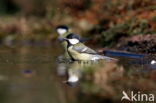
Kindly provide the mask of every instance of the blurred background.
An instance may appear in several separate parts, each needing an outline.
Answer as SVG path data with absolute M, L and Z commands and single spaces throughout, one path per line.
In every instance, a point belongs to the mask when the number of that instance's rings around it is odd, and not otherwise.
M 123 49 L 127 51 L 136 52 L 138 51 L 134 49 L 134 45 L 140 48 L 139 52 L 155 52 L 155 44 L 154 46 L 155 40 L 152 39 L 156 33 L 156 0 L 133 0 L 129 1 L 121 0 L 1 0 L 0 5 L 0 41 L 7 42 L 18 41 L 35 41 L 33 42 L 43 41 L 50 42 L 56 39 L 57 36 L 55 32 L 55 27 L 61 24 L 69 26 L 74 32 L 79 34 L 85 37 L 91 38 L 91 43 L 95 44 L 99 44 L 100 46 L 111 47 L 115 47 L 119 49 Z M 154 51 L 149 51 L 142 48 L 148 49 L 144 46 L 148 44 L 144 43 L 144 44 L 139 43 L 145 41 L 150 42 L 148 48 Z M 132 46 L 131 48 L 128 46 Z M 124 47 L 127 46 L 127 48 Z
M 1 0 L 0 5 L 0 99 L 1 103 L 79 103 L 121 103 L 122 91 L 125 90 L 128 94 L 131 91 L 141 91 L 141 93 L 151 93 L 156 94 L 156 70 L 155 72 L 156 65 L 149 65 L 149 60 L 155 59 L 156 49 L 156 0 Z M 70 27 L 73 32 L 90 39 L 85 43 L 98 50 L 108 49 L 149 55 L 149 57 L 141 58 L 142 61 L 134 60 L 123 58 L 117 63 L 105 63 L 95 67 L 91 70 L 86 69 L 87 75 L 85 74 L 78 86 L 72 88 L 62 83 L 66 78 L 68 76 L 62 76 L 57 69 L 58 64 L 56 63 L 56 59 L 63 51 L 58 43 L 55 28 L 59 25 L 66 25 Z

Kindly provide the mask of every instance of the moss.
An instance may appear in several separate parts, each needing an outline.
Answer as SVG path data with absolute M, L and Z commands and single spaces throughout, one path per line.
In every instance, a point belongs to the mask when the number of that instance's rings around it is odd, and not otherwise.
M 134 18 L 132 19 L 131 19 L 127 21 L 122 24 L 118 24 L 113 27 L 111 27 L 111 28 L 107 30 L 102 32 L 100 38 L 101 43 L 100 41 L 100 43 L 101 45 L 110 47 L 115 45 L 118 41 L 120 38 L 121 37 L 125 36 L 140 35 L 154 34 L 156 31 L 150 29 L 150 25 L 148 20 L 144 19 L 140 20 Z

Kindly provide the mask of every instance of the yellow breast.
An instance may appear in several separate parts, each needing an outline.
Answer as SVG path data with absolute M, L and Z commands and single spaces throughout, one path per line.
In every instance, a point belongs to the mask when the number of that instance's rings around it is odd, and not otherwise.
M 73 46 L 72 46 L 68 48 L 68 51 L 70 55 L 71 55 L 74 60 L 78 60 L 83 61 L 91 60 L 90 56 L 92 55 L 85 53 L 80 53 L 75 50 L 73 50 Z

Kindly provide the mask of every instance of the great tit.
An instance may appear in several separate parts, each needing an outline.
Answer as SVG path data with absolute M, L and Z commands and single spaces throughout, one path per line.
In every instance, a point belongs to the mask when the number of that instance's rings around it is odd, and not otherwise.
M 63 46 L 65 53 L 65 59 L 71 59 L 67 51 L 67 41 L 64 41 L 64 38 L 68 36 L 71 32 L 68 27 L 64 25 L 61 25 L 56 28 L 56 32 L 57 32 L 59 36 L 58 39 L 61 43 L 62 47 Z M 75 34 L 73 34 L 77 37 L 77 39 L 78 37 L 81 42 L 85 42 L 87 39 L 80 38 L 80 36 L 79 36 Z
M 70 35 L 70 31 L 68 27 L 64 25 L 61 25 L 56 28 L 56 32 L 57 32 L 59 36 L 58 39 L 61 43 L 61 44 L 64 49 L 64 53 L 65 51 L 64 55 L 65 59 L 70 59 L 70 57 L 67 51 L 67 42 L 63 40 L 69 33 Z
M 67 50 L 71 58 L 76 61 L 88 61 L 92 60 L 94 61 L 102 59 L 110 61 L 112 60 L 116 60 L 116 59 L 105 56 L 99 55 L 97 52 L 90 48 L 86 46 L 82 43 L 80 42 L 79 38 L 72 33 L 70 33 L 65 39 L 64 37 L 65 42 L 66 40 L 68 44 L 67 46 Z

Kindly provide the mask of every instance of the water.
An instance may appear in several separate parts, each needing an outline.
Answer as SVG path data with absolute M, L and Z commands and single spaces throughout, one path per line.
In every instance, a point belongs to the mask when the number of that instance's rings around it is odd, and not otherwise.
M 58 45 L 53 45 L 53 47 L 35 46 L 23 46 L 8 48 L 10 47 L 1 46 L 0 53 L 0 103 L 74 103 L 72 102 L 79 103 L 84 103 L 88 102 L 93 103 L 115 103 L 120 101 L 122 94 L 122 90 L 134 90 L 147 91 L 155 94 L 156 86 L 155 82 L 156 78 L 155 76 L 156 72 L 153 70 L 148 69 L 144 66 L 140 65 L 127 64 L 129 63 L 125 60 L 119 61 L 119 63 L 103 62 L 105 63 L 81 63 L 77 62 L 71 63 L 65 64 L 67 63 L 57 63 L 56 60 L 58 56 L 63 52 Z M 73 85 L 68 85 L 67 81 L 69 80 L 69 77 L 74 75 L 78 76 L 77 82 Z M 147 83 L 146 88 L 144 86 L 145 83 Z
M 1 68 L 0 69 L 0 97 L 1 103 L 61 103 L 66 103 L 66 98 L 64 97 L 65 93 L 65 90 L 61 87 L 62 85 L 59 80 L 56 76 L 56 72 L 55 57 L 58 49 L 55 49 L 56 51 L 53 49 L 47 48 L 42 48 L 26 47 L 22 47 L 10 49 L 10 48 L 1 47 L 0 64 Z

